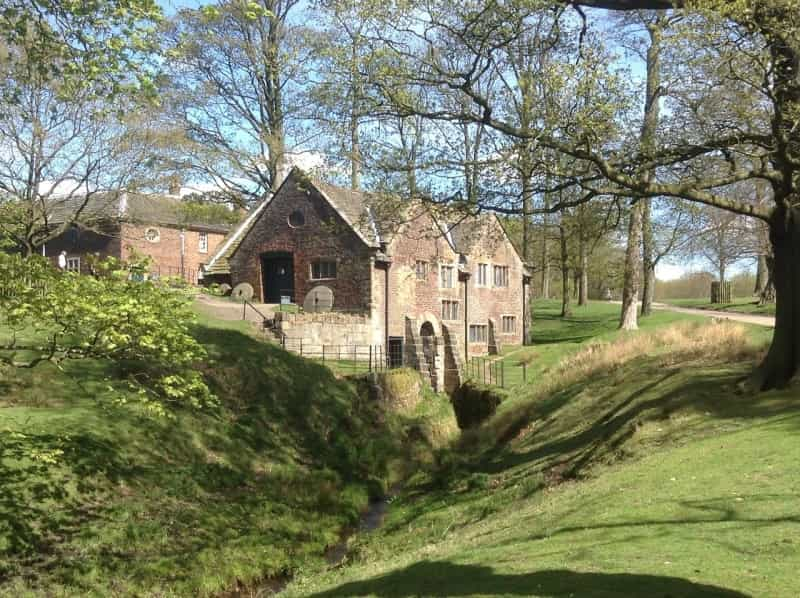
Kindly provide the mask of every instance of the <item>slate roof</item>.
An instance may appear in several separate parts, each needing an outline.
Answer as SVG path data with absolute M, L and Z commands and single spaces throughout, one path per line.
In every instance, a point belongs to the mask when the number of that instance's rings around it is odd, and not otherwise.
M 318 192 L 369 247 L 376 249 L 389 242 L 394 234 L 405 220 L 405 216 L 410 207 L 418 204 L 414 201 L 401 201 L 394 197 L 334 186 L 310 177 L 298 168 L 293 168 L 283 184 L 291 180 L 302 186 L 306 182 Z M 474 216 L 454 215 L 452 219 L 456 224 L 446 225 L 447 218 L 445 209 L 432 215 L 438 223 L 442 233 L 457 253 L 469 254 L 475 243 L 492 219 L 496 220 L 504 236 L 508 238 L 495 214 L 481 214 Z M 271 197 L 257 204 L 243 221 L 225 239 L 206 267 L 206 275 L 230 273 L 229 260 L 257 221 L 259 216 L 271 201 Z
M 240 223 L 240 224 L 233 229 L 229 233 L 220 245 L 204 269 L 204 274 L 209 275 L 227 274 L 230 272 L 229 259 L 249 232 L 261 213 L 271 200 L 273 195 L 270 195 L 257 204 Z
M 185 228 L 213 232 L 226 233 L 232 228 L 226 223 L 192 220 L 182 208 L 182 201 L 177 198 L 154 194 L 121 192 L 97 192 L 88 197 L 76 195 L 71 197 L 53 197 L 47 201 L 48 223 L 56 225 L 73 218 L 80 208 L 77 221 L 87 226 L 91 226 L 111 221 L 123 221 Z

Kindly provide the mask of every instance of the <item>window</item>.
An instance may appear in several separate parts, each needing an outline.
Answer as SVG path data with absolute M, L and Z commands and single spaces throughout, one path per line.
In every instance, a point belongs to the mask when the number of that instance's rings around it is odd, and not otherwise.
M 305 218 L 303 213 L 299 210 L 295 210 L 290 214 L 288 218 L 288 225 L 294 228 L 301 227 L 305 225 Z
M 331 279 L 335 279 L 337 275 L 336 262 L 331 260 L 320 260 L 312 263 L 311 270 L 311 276 L 312 280 Z
M 199 245 L 198 249 L 200 253 L 208 253 L 208 233 L 204 232 L 199 232 Z
M 66 270 L 74 272 L 80 272 L 80 257 L 67 257 L 66 262 Z
M 512 334 L 516 332 L 516 316 L 502 316 L 501 321 L 501 327 L 502 333 L 507 334 Z
M 488 264 L 484 263 L 479 263 L 477 267 L 477 286 L 488 286 L 489 282 L 488 275 Z
M 440 269 L 440 288 L 454 288 L 454 266 L 447 266 L 443 265 Z
M 476 343 L 486 343 L 488 340 L 488 325 L 469 325 L 469 342 Z
M 459 307 L 459 303 L 456 301 L 442 300 L 442 320 L 458 320 Z
M 144 233 L 145 238 L 148 242 L 155 243 L 159 242 L 160 238 L 160 233 L 158 229 L 153 227 L 146 229 L 145 234 Z
M 417 260 L 415 265 L 416 275 L 417 280 L 427 280 L 428 270 L 428 263 L 424 261 Z
M 494 287 L 508 287 L 509 275 L 509 268 L 506 266 L 494 266 Z

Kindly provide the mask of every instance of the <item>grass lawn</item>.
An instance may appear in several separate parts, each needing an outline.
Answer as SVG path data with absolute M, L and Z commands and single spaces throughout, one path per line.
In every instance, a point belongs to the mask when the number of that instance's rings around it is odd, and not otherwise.
M 775 316 L 776 305 L 772 303 L 763 306 L 759 305 L 758 298 L 748 298 L 734 299 L 733 303 L 721 304 L 712 304 L 706 299 L 677 299 L 664 301 L 666 303 L 674 306 L 717 311 L 724 311 L 756 315 Z
M 796 571 L 800 563 L 800 446 L 796 441 L 800 426 L 800 407 L 797 388 L 755 395 L 738 386 L 760 356 L 768 332 L 732 324 L 678 322 L 676 326 L 654 326 L 634 334 L 618 334 L 609 325 L 608 307 L 595 305 L 569 322 L 540 318 L 538 354 L 551 362 L 540 382 L 515 389 L 505 407 L 482 427 L 465 435 L 449 454 L 441 455 L 437 472 L 419 472 L 393 504 L 383 529 L 355 539 L 349 565 L 318 575 L 301 575 L 288 587 L 288 596 L 553 596 L 794 597 L 800 592 Z M 590 347 L 599 337 L 608 344 Z M 657 317 L 684 319 L 672 313 Z
M 420 441 L 418 419 L 428 419 L 446 400 L 401 418 L 385 412 L 347 381 L 336 379 L 329 369 L 256 340 L 249 322 L 221 322 L 202 316 L 193 333 L 209 350 L 209 360 L 200 366 L 220 400 L 220 407 L 203 412 L 178 409 L 171 420 L 146 417 L 131 404 L 119 407 L 107 399 L 108 386 L 121 384 L 120 375 L 109 363 L 76 360 L 60 371 L 47 365 L 28 371 L 0 369 L 0 596 L 80 596 L 87 595 L 187 596 L 208 595 L 308 567 L 323 567 L 325 547 L 338 542 L 342 528 L 353 524 L 371 496 L 393 482 L 401 468 L 424 456 L 405 435 L 411 427 Z
M 608 342 L 623 335 L 640 334 L 679 322 L 706 322 L 708 318 L 665 311 L 656 311 L 651 316 L 639 319 L 640 332 L 624 333 L 618 330 L 621 306 L 605 302 L 591 302 L 585 307 L 572 307 L 573 315 L 568 318 L 560 318 L 561 301 L 537 301 L 534 305 L 533 344 L 525 347 L 515 346 L 507 347 L 503 349 L 504 374 L 507 388 L 512 389 L 522 386 L 527 387 L 547 378 L 553 368 L 566 356 L 592 343 Z M 771 332 L 752 327 L 749 332 L 761 341 L 771 337 Z M 526 366 L 524 385 L 522 366 L 523 362 Z

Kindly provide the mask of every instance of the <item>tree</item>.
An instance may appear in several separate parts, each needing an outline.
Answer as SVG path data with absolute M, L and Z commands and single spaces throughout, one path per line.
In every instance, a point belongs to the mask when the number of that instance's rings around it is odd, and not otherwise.
M 94 195 L 104 194 L 111 201 L 124 185 L 136 177 L 147 156 L 148 148 L 130 143 L 121 115 L 135 102 L 120 91 L 110 102 L 102 85 L 76 84 L 55 74 L 53 69 L 41 69 L 42 51 L 36 38 L 23 40 L 25 44 L 6 47 L 11 59 L 3 71 L 5 76 L 0 83 L 0 235 L 27 254 L 32 254 L 43 245 L 76 224 L 91 226 L 96 216 L 86 210 Z
M 112 259 L 95 264 L 96 277 L 56 271 L 47 260 L 39 256 L 0 253 L 0 365 L 18 368 L 35 368 L 44 363 L 62 364 L 66 360 L 89 359 L 109 360 L 124 366 L 129 387 L 150 411 L 163 414 L 165 405 L 175 402 L 201 406 L 213 401 L 213 397 L 195 366 L 205 355 L 203 348 L 187 331 L 192 318 L 186 298 L 173 290 L 155 283 L 136 281 L 146 269 L 145 263 L 127 266 Z
M 163 90 L 167 110 L 185 132 L 186 140 L 183 150 L 184 164 L 198 181 L 213 183 L 228 194 L 229 202 L 240 203 L 243 197 L 253 202 L 280 185 L 288 169 L 287 131 L 293 123 L 295 82 L 305 58 L 297 55 L 301 45 L 293 43 L 295 33 L 288 23 L 289 16 L 298 0 L 221 1 L 199 9 L 182 9 L 167 27 L 170 80 Z
M 481 122 L 498 133 L 515 139 L 535 139 L 538 144 L 592 166 L 593 172 L 572 179 L 582 188 L 587 201 L 601 194 L 679 198 L 765 221 L 770 227 L 777 301 L 777 322 L 772 347 L 758 371 L 758 383 L 763 389 L 787 384 L 800 369 L 800 203 L 797 186 L 800 163 L 800 83 L 796 75 L 800 61 L 800 35 L 795 18 L 796 0 L 758 1 L 745 4 L 707 0 L 691 6 L 691 29 L 685 45 L 693 50 L 693 59 L 685 63 L 687 78 L 680 83 L 691 89 L 692 102 L 675 102 L 670 106 L 674 122 L 682 121 L 682 131 L 672 128 L 668 143 L 651 151 L 637 144 L 609 143 L 608 118 L 585 119 L 558 135 L 542 126 L 527 131 L 517 125 L 480 89 L 480 83 L 499 68 L 492 55 L 513 43 L 541 3 L 479 5 L 470 1 L 457 9 L 436 2 L 427 4 L 425 12 L 414 10 L 413 19 L 425 21 L 425 27 L 410 27 L 400 18 L 386 38 L 402 33 L 427 50 L 408 54 L 397 43 L 387 46 L 410 63 L 395 76 L 419 86 L 457 90 L 468 102 L 468 108 L 419 110 L 391 92 L 392 77 L 387 77 L 381 91 L 399 114 L 419 114 L 432 120 Z M 438 31 L 458 32 L 459 52 L 466 48 L 472 55 L 469 69 L 449 70 L 437 58 Z M 745 180 L 767 180 L 774 191 L 771 207 L 730 198 L 725 188 Z M 632 0 L 591 0 L 570 5 L 617 9 L 670 9 L 671 2 Z M 595 108 L 604 118 L 616 112 L 621 96 Z M 597 72 L 582 71 L 582 80 L 591 81 Z M 704 77 L 691 77 L 701 70 Z
M 40 77 L 59 81 L 62 87 L 70 92 L 93 88 L 109 99 L 124 91 L 136 90 L 148 94 L 153 92 L 152 75 L 144 58 L 153 46 L 152 34 L 161 18 L 161 10 L 155 0 L 100 0 L 87 4 L 65 0 L 4 0 L 0 18 L 0 62 L 13 70 L 25 65 L 32 67 Z M 28 48 L 24 54 L 17 54 L 7 49 L 17 47 Z

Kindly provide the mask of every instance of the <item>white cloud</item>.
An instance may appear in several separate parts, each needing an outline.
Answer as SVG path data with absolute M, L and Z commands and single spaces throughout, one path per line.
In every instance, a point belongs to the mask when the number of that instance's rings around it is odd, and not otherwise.
M 659 280 L 666 281 L 679 279 L 690 271 L 684 266 L 661 262 L 656 267 L 656 275 Z

